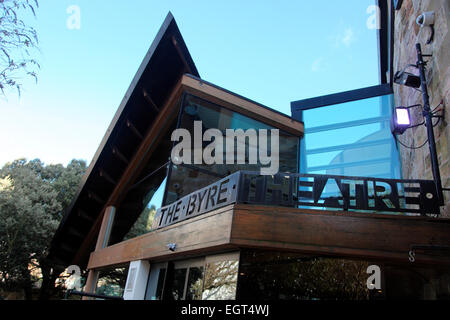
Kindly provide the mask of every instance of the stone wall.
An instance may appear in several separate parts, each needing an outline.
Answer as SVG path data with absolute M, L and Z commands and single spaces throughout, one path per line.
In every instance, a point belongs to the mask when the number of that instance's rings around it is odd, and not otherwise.
M 401 70 L 408 64 L 415 64 L 417 60 L 415 44 L 420 42 L 423 54 L 432 54 L 427 67 L 427 76 L 429 96 L 432 109 L 436 107 L 442 103 L 443 111 L 439 113 L 445 116 L 434 129 L 437 147 L 442 183 L 444 188 L 450 188 L 449 153 L 450 130 L 448 125 L 450 108 L 450 35 L 449 31 L 450 21 L 450 0 L 404 0 L 401 9 L 395 12 L 394 47 L 394 72 Z M 408 178 L 432 179 L 429 147 L 427 143 L 424 147 L 414 150 L 399 146 L 402 159 L 403 177 Z M 422 96 L 419 91 L 411 88 L 394 84 L 395 100 L 396 106 L 407 106 L 422 103 Z M 427 140 L 426 129 L 423 125 L 406 131 L 403 135 L 397 136 L 406 146 L 419 146 Z M 434 39 L 429 45 L 425 44 L 431 35 L 431 29 L 427 27 L 421 28 L 416 24 L 416 19 L 421 13 L 428 11 L 435 11 L 435 32 Z M 450 218 L 450 195 L 449 191 L 444 191 L 446 205 L 442 210 L 442 217 Z M 423 121 L 422 111 L 420 107 L 411 109 L 413 123 L 419 123 Z M 406 71 L 419 74 L 414 68 L 410 68 Z

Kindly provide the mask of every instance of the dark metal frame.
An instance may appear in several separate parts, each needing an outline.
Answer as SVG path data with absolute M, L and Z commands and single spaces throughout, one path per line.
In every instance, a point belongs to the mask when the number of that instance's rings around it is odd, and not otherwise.
M 370 212 L 381 212 L 412 213 L 424 215 L 431 214 L 437 215 L 440 213 L 437 193 L 432 180 L 417 180 L 390 179 L 367 177 L 356 177 L 327 175 L 282 173 L 272 176 L 262 176 L 257 172 L 241 171 L 239 180 L 237 202 L 241 203 L 291 207 L 303 207 L 332 208 L 345 211 L 352 210 Z M 341 197 L 320 197 L 328 180 L 334 180 L 338 186 L 342 195 Z M 355 181 L 355 195 L 351 195 L 349 185 L 342 183 L 343 180 Z M 377 193 L 387 191 L 385 187 L 380 187 L 376 182 L 389 185 L 391 193 L 384 196 Z M 282 184 L 288 184 L 288 194 L 282 194 L 281 188 Z M 396 207 L 390 208 L 385 203 L 384 199 L 389 199 Z M 269 178 L 274 186 L 280 186 L 273 189 L 267 188 Z M 369 193 L 368 184 L 373 184 L 374 190 Z M 250 187 L 256 191 L 250 196 Z M 312 188 L 312 191 L 306 191 L 301 188 Z M 416 205 L 420 208 L 410 208 L 409 205 Z M 411 192 L 419 195 L 411 196 Z M 372 206 L 367 205 L 372 200 Z M 416 186 L 407 186 L 412 184 Z
M 444 205 L 444 201 L 442 184 L 440 174 L 439 165 L 436 148 L 435 138 L 433 128 L 433 120 L 432 122 L 433 115 L 430 106 L 427 84 L 425 66 L 426 68 L 426 62 L 424 62 L 423 57 L 430 56 L 422 54 L 421 46 L 418 42 L 416 45 L 417 59 L 417 66 L 419 70 L 420 77 L 421 83 L 421 88 L 423 100 L 423 114 L 425 118 L 425 123 L 427 130 L 428 141 L 430 153 L 432 171 L 435 184 L 436 190 L 440 205 Z

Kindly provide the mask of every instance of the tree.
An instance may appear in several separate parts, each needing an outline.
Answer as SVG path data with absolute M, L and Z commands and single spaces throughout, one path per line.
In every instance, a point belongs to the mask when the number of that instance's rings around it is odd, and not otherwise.
M 126 240 L 134 238 L 147 233 L 151 231 L 151 227 L 156 213 L 156 207 L 153 205 L 149 206 L 146 206 L 134 224 L 126 235 L 125 235 L 123 240 Z
M 38 6 L 38 0 L 0 0 L 0 89 L 2 94 L 5 95 L 5 90 L 12 88 L 16 88 L 20 97 L 21 85 L 19 80 L 23 75 L 30 76 L 37 80 L 37 71 L 39 68 L 39 64 L 32 56 L 32 51 L 37 50 L 38 40 L 37 33 L 35 29 L 28 25 L 20 18 L 20 14 L 27 10 L 31 11 L 35 17 Z
M 0 171 L 0 286 L 6 290 L 16 290 L 21 287 L 24 291 L 26 299 L 31 299 L 32 284 L 37 281 L 48 284 L 51 277 L 50 265 L 47 260 L 48 248 L 61 219 L 63 211 L 75 193 L 82 175 L 86 169 L 86 162 L 74 159 L 65 169 L 62 165 L 52 165 L 46 166 L 38 159 L 27 162 L 24 158 L 5 165 Z M 40 272 L 33 272 L 40 268 Z

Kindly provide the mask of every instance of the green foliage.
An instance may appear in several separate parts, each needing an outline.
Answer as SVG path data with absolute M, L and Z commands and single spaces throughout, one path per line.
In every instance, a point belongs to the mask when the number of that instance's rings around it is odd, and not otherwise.
M 7 290 L 16 289 L 22 287 L 30 287 L 33 279 L 30 275 L 29 265 L 42 265 L 45 261 L 50 242 L 58 226 L 64 209 L 70 202 L 76 191 L 83 173 L 86 169 L 86 162 L 74 159 L 66 168 L 61 165 L 50 165 L 46 166 L 38 159 L 27 162 L 24 158 L 5 165 L 0 171 L 0 286 Z
M 125 236 L 123 240 L 126 240 L 134 238 L 147 233 L 150 232 L 151 228 L 156 212 L 156 208 L 153 204 L 149 207 L 145 207 L 145 208 L 130 230 Z
M 248 251 L 241 252 L 242 266 L 240 272 L 246 275 L 240 278 L 241 287 L 245 289 L 244 296 L 261 295 L 263 299 L 274 299 L 329 300 L 368 300 L 370 291 L 366 288 L 368 262 L 363 261 L 321 257 L 311 257 L 289 253 L 283 253 Z
M 39 63 L 32 57 L 32 50 L 37 48 L 38 41 L 37 32 L 23 21 L 20 16 L 23 12 L 29 10 L 35 15 L 38 4 L 38 0 L 0 0 L 0 88 L 1 94 L 5 94 L 5 89 L 12 88 L 17 89 L 20 97 L 21 84 L 17 79 L 24 75 L 32 77 L 37 81 L 37 69 L 39 69 Z
M 123 291 L 125 287 L 128 272 L 128 268 L 114 268 L 116 269 L 111 269 L 100 271 L 99 278 L 95 292 L 96 294 L 108 296 L 114 296 L 119 297 L 123 296 Z

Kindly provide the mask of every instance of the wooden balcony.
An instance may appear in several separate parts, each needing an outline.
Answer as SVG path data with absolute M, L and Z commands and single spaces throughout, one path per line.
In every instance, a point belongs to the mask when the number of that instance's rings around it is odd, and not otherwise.
M 192 256 L 237 249 L 241 247 L 288 251 L 301 253 L 389 262 L 409 263 L 409 252 L 412 248 L 420 246 L 421 250 L 416 252 L 414 265 L 423 264 L 431 264 L 450 265 L 450 256 L 444 252 L 450 243 L 450 220 L 446 219 L 407 216 L 403 215 L 373 214 L 340 211 L 316 210 L 241 204 L 232 204 L 151 232 L 141 236 L 91 253 L 88 268 L 93 269 L 124 264 L 130 261 L 145 259 L 155 261 L 184 258 Z M 176 250 L 172 252 L 166 246 L 170 243 L 176 243 Z

